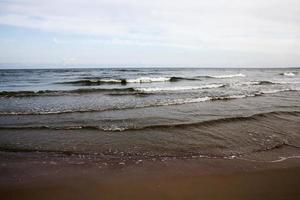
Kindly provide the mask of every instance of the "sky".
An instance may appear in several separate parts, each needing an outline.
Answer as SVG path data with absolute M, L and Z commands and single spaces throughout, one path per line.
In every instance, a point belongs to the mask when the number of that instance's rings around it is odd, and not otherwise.
M 14 64 L 21 64 L 21 66 L 45 65 L 50 66 L 71 66 L 80 65 L 84 66 L 153 67 L 300 67 L 300 0 L 253 0 L 249 1 L 235 0 L 106 0 L 0 0 L 0 67 L 10 66 Z

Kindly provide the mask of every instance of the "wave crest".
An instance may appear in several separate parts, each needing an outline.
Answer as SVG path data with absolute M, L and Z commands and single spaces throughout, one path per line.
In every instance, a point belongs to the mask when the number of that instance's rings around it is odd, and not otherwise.
M 104 92 L 133 92 L 136 90 L 133 88 L 114 88 L 110 89 L 92 88 L 87 88 L 89 89 L 85 89 L 65 90 L 50 90 L 30 91 L 4 91 L 0 92 L 0 97 L 23 97 L 42 96 L 55 96 L 73 94 L 91 93 Z
M 181 77 L 173 76 L 171 77 L 141 77 L 133 79 L 104 79 L 106 78 L 100 79 L 92 79 L 94 78 L 78 80 L 74 81 L 60 82 L 57 84 L 69 84 L 85 86 L 92 86 L 106 84 L 124 84 L 124 85 L 128 83 L 143 83 L 162 82 L 175 82 L 184 80 L 195 81 L 200 79 L 195 78 Z
M 241 73 L 237 74 L 233 74 L 225 75 L 217 75 L 209 76 L 207 77 L 221 79 L 228 78 L 243 77 L 245 77 L 245 75 Z
M 16 111 L 6 112 L 0 112 L 0 115 L 40 115 L 61 114 L 74 113 L 99 112 L 117 110 L 135 109 L 139 108 L 154 107 L 162 106 L 181 105 L 191 103 L 196 103 L 208 101 L 225 101 L 229 100 L 246 98 L 251 97 L 261 96 L 265 94 L 272 94 L 281 92 L 285 92 L 300 91 L 296 89 L 275 89 L 273 90 L 262 90 L 251 93 L 245 94 L 237 94 L 225 96 L 207 96 L 195 98 L 173 99 L 169 99 L 165 101 L 156 101 L 151 104 L 147 105 L 143 105 L 131 107 L 116 108 L 100 109 L 93 109 L 75 110 L 71 110 L 51 111 L 29 112 L 20 112 Z M 136 92 L 136 90 L 132 88 L 125 88 L 119 90 L 123 91 L 127 89 L 129 90 L 127 91 L 133 91 L 137 93 L 134 93 L 130 92 L 130 94 L 148 94 L 146 93 L 140 93 Z M 114 89 L 115 92 L 118 89 Z
M 280 73 L 280 75 L 287 76 L 295 76 L 297 74 L 293 72 L 283 72 L 285 73 Z
M 191 90 L 208 89 L 219 88 L 227 86 L 224 84 L 208 84 L 210 85 L 194 86 L 186 86 L 170 87 L 166 87 L 162 88 L 158 87 L 140 88 L 137 88 L 136 90 L 144 92 L 155 92 L 172 91 L 176 91 Z

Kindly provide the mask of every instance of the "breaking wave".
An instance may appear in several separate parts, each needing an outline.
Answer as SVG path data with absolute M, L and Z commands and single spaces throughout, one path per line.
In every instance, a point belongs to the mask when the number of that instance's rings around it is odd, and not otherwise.
M 178 77 L 172 76 L 174 77 L 141 77 L 134 79 L 92 79 L 94 78 L 78 80 L 74 81 L 60 82 L 57 84 L 68 84 L 75 85 L 88 86 L 92 86 L 106 84 L 122 84 L 124 85 L 130 83 L 143 83 L 162 82 L 175 82 L 185 80 L 194 81 L 199 80 L 201 79 L 194 78 L 182 77 Z
M 227 85 L 223 84 L 208 84 L 210 85 L 194 86 L 188 86 L 170 87 L 162 87 L 164 88 L 158 87 L 141 88 L 137 88 L 136 90 L 144 92 L 153 92 L 170 91 L 174 91 L 191 90 L 208 89 L 224 87 Z
M 156 101 L 151 104 L 145 105 L 139 105 L 141 106 L 136 105 L 132 107 L 128 106 L 129 107 L 110 108 L 104 109 L 92 109 L 72 110 L 52 111 L 48 111 L 26 112 L 12 111 L 10 112 L 0 112 L 0 115 L 45 115 L 58 114 L 77 113 L 96 112 L 100 112 L 118 110 L 137 109 L 141 108 L 154 107 L 164 106 L 181 105 L 192 103 L 197 103 L 209 101 L 225 101 L 229 100 L 246 98 L 251 97 L 261 96 L 265 94 L 272 94 L 280 92 L 293 91 L 299 91 L 297 90 L 287 89 L 283 89 L 281 90 L 263 90 L 252 93 L 246 94 L 239 94 L 224 96 L 207 96 L 195 98 L 175 99 L 170 99 L 163 101 Z
M 116 88 L 108 89 L 92 88 L 88 88 L 90 89 L 86 89 L 66 90 L 50 90 L 30 91 L 4 91 L 0 92 L 0 97 L 23 97 L 42 96 L 55 96 L 71 94 L 93 93 L 102 92 L 133 92 L 136 90 L 133 88 Z
M 238 74 L 234 74 L 222 75 L 218 75 L 204 76 L 202 77 L 211 78 L 222 79 L 229 78 L 242 77 L 246 77 L 244 74 L 240 73 Z
M 280 75 L 287 76 L 295 76 L 297 74 L 293 72 L 283 72 L 285 73 L 280 73 Z
M 126 79 L 126 82 L 129 83 L 144 83 L 159 82 L 167 82 L 171 80 L 171 78 L 169 77 L 139 77 L 141 78 L 131 79 Z
M 223 84 L 210 84 L 212 85 L 194 86 L 170 87 L 164 88 L 134 88 L 130 87 L 122 88 L 86 88 L 71 90 L 51 90 L 29 91 L 4 91 L 0 92 L 0 97 L 23 97 L 44 96 L 55 96 L 73 94 L 95 93 L 101 93 L 118 92 L 126 92 L 130 94 L 138 94 L 142 92 L 148 92 L 169 91 L 187 90 L 206 89 L 222 87 L 226 86 Z

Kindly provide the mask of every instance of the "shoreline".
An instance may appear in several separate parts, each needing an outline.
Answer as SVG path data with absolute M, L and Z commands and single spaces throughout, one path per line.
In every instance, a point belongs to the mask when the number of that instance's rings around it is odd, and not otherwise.
M 27 70 L 3 71 L 0 100 L 0 199 L 112 199 L 146 199 L 201 199 L 205 200 L 230 199 L 268 199 L 300 199 L 299 189 L 300 165 L 300 90 L 300 70 L 274 69 L 269 70 L 251 69 L 226 69 L 222 70 L 190 69 L 136 69 L 104 70 L 96 69 L 78 70 L 60 69 L 58 70 Z

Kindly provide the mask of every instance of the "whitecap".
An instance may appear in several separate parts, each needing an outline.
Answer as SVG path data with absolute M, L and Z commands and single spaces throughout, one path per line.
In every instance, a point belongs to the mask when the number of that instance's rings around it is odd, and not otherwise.
M 170 91 L 176 91 L 191 90 L 208 89 L 224 87 L 226 85 L 222 84 L 208 84 L 210 85 L 193 86 L 188 86 L 170 87 L 158 87 L 140 88 L 136 88 L 136 90 L 144 92 L 153 92 Z
M 176 105 L 178 105 L 190 103 L 196 103 L 208 101 L 213 99 L 210 97 L 200 97 L 198 98 L 194 98 L 184 99 L 180 99 L 172 100 L 165 102 L 161 102 L 155 105 L 161 106 Z
M 245 77 L 245 75 L 241 73 L 237 74 L 222 75 L 211 76 L 209 77 L 216 78 L 221 78 L 219 79 L 228 78 L 241 77 Z
M 143 83 L 158 82 L 165 82 L 170 81 L 171 78 L 169 77 L 139 77 L 141 78 L 131 79 L 126 80 L 127 83 Z
M 281 75 L 288 76 L 295 76 L 296 74 L 292 72 L 286 72 Z
M 101 82 L 114 83 L 120 83 L 123 81 L 119 79 L 101 79 Z M 92 82 L 96 82 L 100 80 L 98 80 L 89 80 Z
M 103 127 L 101 128 L 103 131 L 107 131 L 111 132 L 109 131 L 114 132 L 121 132 L 126 130 L 130 127 L 126 127 L 122 126 L 123 127 L 120 126 L 112 125 L 110 126 Z

